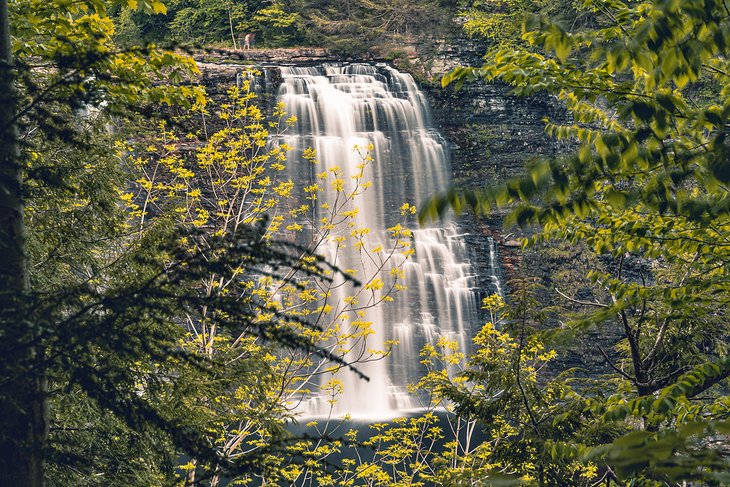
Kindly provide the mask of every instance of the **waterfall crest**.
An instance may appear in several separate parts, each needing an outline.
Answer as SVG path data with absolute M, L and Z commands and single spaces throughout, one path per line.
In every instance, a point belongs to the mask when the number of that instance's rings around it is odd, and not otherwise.
M 352 147 L 370 147 L 373 162 L 365 167 L 363 178 L 373 183 L 363 195 L 351 227 L 370 229 L 361 240 L 365 249 L 389 249 L 395 245 L 392 233 L 387 230 L 402 221 L 400 208 L 405 203 L 418 205 L 431 195 L 446 188 L 449 180 L 449 154 L 446 143 L 433 126 L 427 101 L 411 76 L 384 65 L 351 64 L 310 67 L 283 67 L 278 99 L 285 104 L 287 113 L 297 117 L 297 122 L 279 141 L 293 147 L 288 163 L 289 177 L 301 185 L 316 181 L 315 170 L 300 161 L 305 148 L 315 148 L 319 162 L 316 172 L 338 171 L 345 182 L 357 177 L 364 157 Z M 423 405 L 417 397 L 407 392 L 406 386 L 417 381 L 423 373 L 419 352 L 424 345 L 445 337 L 458 343 L 461 350 L 468 351 L 472 330 L 479 323 L 474 270 L 468 259 L 466 244 L 454 223 L 445 222 L 415 229 L 408 236 L 413 253 L 408 259 L 398 253 L 389 259 L 365 258 L 355 245 L 344 249 L 327 244 L 320 251 L 342 268 L 360 269 L 359 277 L 378 274 L 388 276 L 395 267 L 402 270 L 401 284 L 408 288 L 394 295 L 395 301 L 364 309 L 360 318 L 372 323 L 374 334 L 368 337 L 367 349 L 384 349 L 391 339 L 399 342 L 389 357 L 357 365 L 358 369 L 370 378 L 368 382 L 343 369 L 335 376 L 343 384 L 344 392 L 332 407 L 328 397 L 307 396 L 299 409 L 305 417 L 349 413 L 354 417 L 382 420 Z M 337 203 L 338 194 L 326 185 L 316 202 L 317 208 L 329 208 Z M 341 304 L 353 291 L 349 284 L 333 287 L 329 301 Z

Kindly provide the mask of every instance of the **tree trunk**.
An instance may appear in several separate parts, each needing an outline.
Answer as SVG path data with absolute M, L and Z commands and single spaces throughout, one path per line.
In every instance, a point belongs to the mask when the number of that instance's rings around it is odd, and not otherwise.
M 14 86 L 14 75 L 9 26 L 8 0 L 0 0 L 0 191 L 0 297 L 0 486 L 37 487 L 43 485 L 43 451 L 47 434 L 47 422 L 45 388 L 45 375 L 39 364 L 39 358 L 34 341 L 37 331 L 27 318 L 25 302 L 29 289 L 29 280 L 26 253 L 20 154 L 17 125 L 14 119 L 17 109 L 17 98 Z
M 232 8 L 230 4 L 231 3 L 227 3 L 227 7 L 228 17 L 230 30 L 232 37 L 234 51 L 238 49 L 238 47 L 236 42 L 236 38 L 233 25 L 232 16 Z
M 187 472 L 184 487 L 193 487 L 196 483 L 196 476 L 197 460 L 193 459 L 190 463 L 192 464 L 192 468 Z

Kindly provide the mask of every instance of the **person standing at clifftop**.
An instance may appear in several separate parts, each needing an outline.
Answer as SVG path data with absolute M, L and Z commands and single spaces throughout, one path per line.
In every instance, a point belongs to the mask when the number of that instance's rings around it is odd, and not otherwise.
M 244 50 L 249 49 L 251 49 L 255 39 L 255 34 L 251 33 L 247 33 L 244 37 L 244 41 L 243 48 Z

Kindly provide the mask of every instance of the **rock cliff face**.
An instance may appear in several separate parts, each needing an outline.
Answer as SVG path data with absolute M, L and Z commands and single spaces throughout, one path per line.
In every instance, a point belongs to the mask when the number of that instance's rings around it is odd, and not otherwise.
M 569 145 L 560 143 L 546 135 L 544 118 L 559 122 L 569 122 L 569 116 L 558 100 L 547 97 L 518 98 L 510 95 L 508 87 L 497 84 L 476 83 L 464 85 L 459 91 L 426 83 L 439 129 L 452 144 L 452 177 L 456 185 L 463 187 L 480 187 L 521 173 L 531 158 L 557 155 L 571 150 Z M 559 327 L 567 314 L 589 311 L 581 306 L 566 301 L 559 293 L 573 296 L 584 301 L 603 300 L 602 291 L 586 277 L 589 270 L 609 271 L 615 263 L 609 258 L 597 256 L 584 246 L 554 243 L 523 252 L 512 233 L 525 235 L 525 230 L 503 229 L 501 214 L 495 214 L 485 218 L 462 217 L 463 226 L 476 234 L 473 239 L 476 252 L 485 252 L 478 245 L 478 236 L 487 236 L 499 243 L 498 250 L 505 282 L 516 277 L 533 277 L 542 287 L 538 297 L 546 307 L 555 307 L 553 313 L 545 315 L 547 326 Z M 558 370 L 575 367 L 583 374 L 593 376 L 610 370 L 599 348 L 611 352 L 613 345 L 622 338 L 621 328 L 607 326 L 588 330 L 574 338 L 553 365 Z M 475 59 L 474 50 L 481 47 L 466 39 L 456 39 L 435 54 L 436 58 L 430 65 L 451 69 L 457 65 L 480 66 L 483 59 Z M 628 272 L 640 273 L 641 263 L 628 263 Z M 433 78 L 438 74 L 431 71 L 427 76 Z M 564 311 L 557 311 L 560 305 Z
M 486 47 L 478 42 L 464 37 L 457 37 L 439 44 L 427 51 L 416 50 L 414 57 L 404 64 L 425 82 L 424 87 L 429 93 L 436 121 L 441 131 L 452 144 L 453 174 L 455 183 L 461 186 L 479 186 L 489 182 L 518 174 L 529 159 L 536 156 L 553 155 L 559 150 L 558 144 L 546 136 L 544 119 L 565 120 L 565 114 L 557 100 L 549 98 L 518 98 L 509 94 L 509 89 L 506 85 L 476 82 L 463 85 L 458 91 L 451 87 L 441 88 L 440 79 L 445 73 L 458 66 L 478 66 L 482 64 Z
M 544 132 L 544 118 L 561 119 L 564 115 L 554 100 L 542 98 L 524 99 L 510 96 L 507 87 L 479 82 L 466 85 L 460 90 L 440 87 L 440 76 L 459 65 L 479 65 L 484 47 L 471 40 L 462 38 L 446 42 L 438 42 L 426 52 L 422 52 L 416 44 L 403 46 L 400 56 L 392 60 L 397 67 L 411 71 L 422 83 L 430 98 L 436 124 L 451 145 L 453 181 L 460 186 L 476 186 L 517 174 L 531 157 L 556 153 L 559 148 Z M 225 92 L 226 87 L 236 82 L 236 74 L 247 66 L 255 66 L 264 73 L 259 82 L 270 86 L 260 86 L 261 94 L 274 93 L 280 81 L 276 65 L 308 65 L 326 62 L 387 62 L 387 54 L 374 52 L 369 59 L 355 60 L 339 56 L 318 48 L 294 48 L 286 49 L 218 50 L 199 53 L 195 55 L 203 75 L 203 82 L 213 95 Z
M 451 173 L 453 183 L 462 187 L 479 187 L 520 173 L 530 158 L 555 155 L 565 149 L 545 134 L 544 118 L 566 121 L 566 114 L 557 101 L 549 98 L 521 98 L 510 96 L 507 86 L 478 83 L 464 85 L 461 90 L 443 89 L 436 81 L 444 72 L 458 65 L 480 65 L 480 46 L 466 39 L 448 43 L 441 43 L 436 51 L 419 55 L 417 46 L 405 46 L 406 57 L 397 59 L 393 63 L 401 69 L 408 69 L 417 77 L 430 99 L 435 123 L 452 148 Z M 555 290 L 578 291 L 581 298 L 588 299 L 596 292 L 585 277 L 588 269 L 605 266 L 589 252 L 578 247 L 554 246 L 523 252 L 515 238 L 517 231 L 503 228 L 501 214 L 487 217 L 461 216 L 460 223 L 469 234 L 466 238 L 477 273 L 481 276 L 478 284 L 481 289 L 491 289 L 487 257 L 495 241 L 504 282 L 516 277 L 534 276 L 547 288 L 542 297 L 546 306 L 561 301 Z M 354 60 L 338 57 L 320 49 L 275 49 L 277 50 L 225 51 L 198 56 L 203 82 L 212 96 L 222 96 L 228 88 L 236 83 L 238 74 L 245 66 L 254 66 L 263 73 L 255 81 L 263 106 L 272 104 L 281 80 L 279 65 L 310 65 L 325 62 L 389 62 L 377 56 L 364 60 Z M 583 339 L 579 351 L 563 355 L 561 363 L 597 372 L 606 365 L 594 346 L 596 341 L 609 345 L 618 338 L 614 334 L 603 332 L 598 335 L 590 333 Z
M 279 64 L 310 63 L 342 60 L 339 57 L 322 48 L 300 47 L 296 48 L 254 49 L 237 49 L 214 49 L 197 52 L 193 54 L 196 61 L 208 64 L 241 64 L 256 65 L 264 63 Z
M 538 156 L 555 154 L 559 149 L 557 143 L 545 135 L 543 118 L 560 119 L 565 116 L 553 99 L 525 99 L 511 96 L 507 87 L 479 82 L 465 85 L 457 91 L 450 87 L 441 88 L 439 80 L 444 73 L 460 65 L 481 65 L 484 47 L 469 39 L 461 38 L 449 41 L 431 43 L 428 48 L 415 44 L 402 46 L 399 56 L 392 61 L 398 68 L 412 72 L 430 98 L 435 123 L 451 147 L 451 176 L 454 184 L 463 187 L 478 187 L 518 174 L 529 159 Z M 385 54 L 374 52 L 369 59 L 355 60 L 340 57 L 323 49 L 296 48 L 292 49 L 250 50 L 221 50 L 198 53 L 196 59 L 203 74 L 202 80 L 211 96 L 220 96 L 236 82 L 238 74 L 246 66 L 254 66 L 263 73 L 255 80 L 262 104 L 270 105 L 281 81 L 278 65 L 309 65 L 327 62 L 388 62 Z M 462 222 L 466 228 L 480 237 L 474 244 L 475 253 L 486 251 L 485 236 L 496 241 L 504 266 L 505 278 L 514 277 L 520 264 L 521 255 L 514 241 L 502 231 L 501 219 L 498 215 L 490 218 L 476 220 L 466 216 Z
M 555 155 L 561 151 L 561 145 L 546 135 L 544 119 L 566 121 L 566 114 L 557 100 L 546 97 L 520 98 L 509 94 L 509 89 L 506 85 L 476 82 L 463 85 L 459 90 L 440 87 L 440 76 L 457 66 L 481 66 L 486 47 L 467 38 L 455 38 L 409 61 L 410 65 L 421 79 L 430 81 L 423 84 L 429 95 L 437 126 L 451 144 L 452 181 L 459 187 L 481 187 L 522 173 L 526 164 L 533 158 Z M 463 226 L 476 234 L 489 237 L 497 242 L 505 280 L 525 275 L 523 254 L 511 231 L 503 228 L 501 214 L 497 214 L 484 218 L 462 217 Z M 529 262 L 534 264 L 535 259 L 529 258 Z M 429 70 L 417 71 L 427 66 Z
M 558 119 L 564 117 L 555 101 L 548 99 L 527 99 L 510 96 L 506 86 L 477 82 L 463 87 L 457 91 L 449 87 L 430 90 L 434 111 L 439 127 L 452 144 L 454 181 L 461 186 L 478 186 L 520 173 L 526 162 L 535 157 L 556 154 L 559 148 L 555 141 L 546 137 L 543 118 Z

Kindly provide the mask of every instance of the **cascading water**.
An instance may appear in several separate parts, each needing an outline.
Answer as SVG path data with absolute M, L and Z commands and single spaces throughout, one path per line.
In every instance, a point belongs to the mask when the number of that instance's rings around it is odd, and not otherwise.
M 499 269 L 497 253 L 497 245 L 492 237 L 488 237 L 489 257 L 489 277 L 493 288 L 493 292 L 503 297 L 503 292 Z
M 383 248 L 375 254 L 382 256 L 396 244 L 387 230 L 403 219 L 399 210 L 404 203 L 418 204 L 447 186 L 449 157 L 445 142 L 433 127 L 427 102 L 411 77 L 388 66 L 353 64 L 281 68 L 282 81 L 277 98 L 285 104 L 287 113 L 297 117 L 297 124 L 279 140 L 293 147 L 288 165 L 289 176 L 301 185 L 317 183 L 313 169 L 302 162 L 301 153 L 306 148 L 315 148 L 319 162 L 315 172 L 336 170 L 345 182 L 356 178 L 363 162 L 362 155 L 352 148 L 371 146 L 372 164 L 365 166 L 363 178 L 373 183 L 354 206 L 361 206 L 350 227 L 369 229 L 362 242 L 365 249 Z M 453 223 L 442 224 L 414 230 L 410 238 L 413 255 L 407 260 L 399 254 L 381 265 L 382 258 L 364 259 L 357 246 L 349 245 L 344 249 L 333 246 L 318 250 L 341 267 L 361 270 L 358 278 L 379 273 L 386 276 L 392 268 L 400 266 L 404 273 L 401 281 L 408 289 L 396 294 L 394 302 L 366 308 L 362 319 L 373 323 L 374 334 L 368 337 L 368 349 L 383 349 L 389 340 L 400 341 L 390 357 L 358 365 L 358 369 L 371 379 L 368 383 L 345 369 L 336 373 L 345 391 L 334 407 L 334 414 L 350 413 L 353 417 L 384 419 L 404 410 L 420 407 L 419 399 L 406 392 L 406 386 L 417 381 L 423 372 L 419 355 L 421 348 L 443 336 L 456 341 L 462 350 L 468 350 L 473 327 L 479 322 L 474 271 L 468 260 L 465 242 Z M 307 397 L 300 409 L 306 417 L 331 413 L 327 397 Z M 316 202 L 320 210 L 337 204 L 338 193 L 325 182 Z M 353 293 L 352 285 L 333 287 L 329 302 L 340 303 Z

